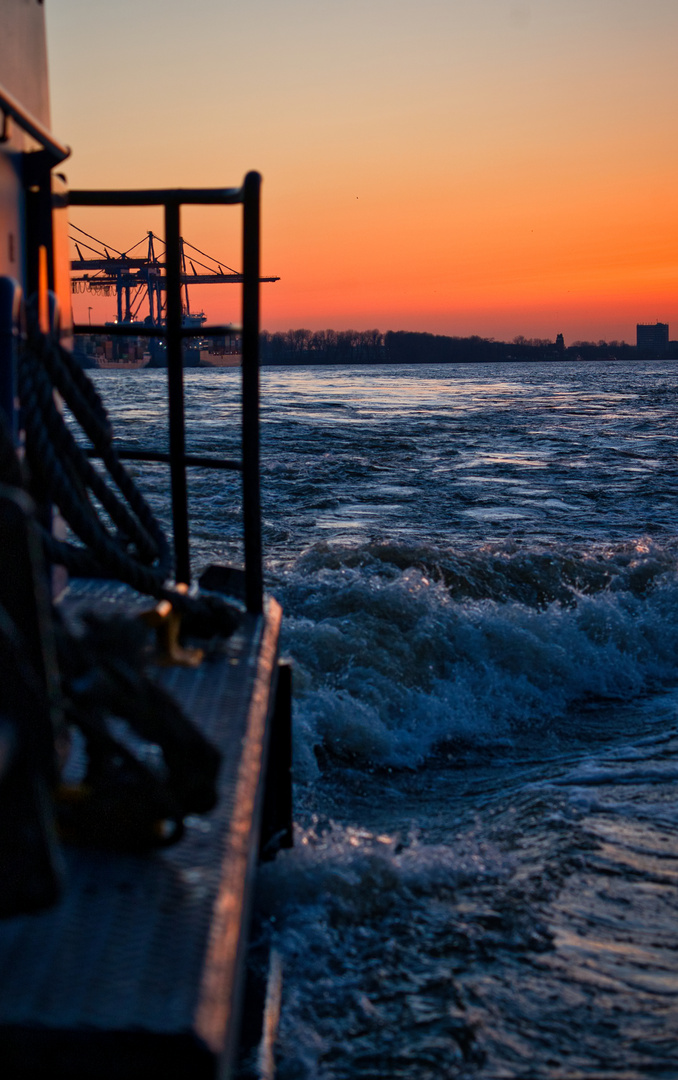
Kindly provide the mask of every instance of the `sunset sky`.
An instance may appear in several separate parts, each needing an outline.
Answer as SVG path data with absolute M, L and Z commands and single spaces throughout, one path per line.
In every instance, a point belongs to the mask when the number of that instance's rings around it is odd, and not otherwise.
M 672 339 L 678 338 L 678 140 L 674 128 L 678 93 L 678 0 L 208 0 L 46 0 L 54 133 L 74 149 L 65 167 L 71 187 L 235 186 L 252 167 L 264 174 L 263 273 L 282 279 L 262 287 L 264 328 L 409 329 L 511 340 L 514 336 L 635 341 L 636 321 L 669 321 Z M 241 263 L 234 212 L 229 208 L 187 211 L 183 230 L 187 240 L 234 267 Z M 77 210 L 71 216 L 80 226 L 121 249 L 162 225 L 156 212 Z M 197 289 L 191 301 L 213 320 L 237 318 L 237 287 Z M 76 317 L 86 322 L 89 297 L 74 297 Z M 113 300 L 94 314 L 113 317 Z

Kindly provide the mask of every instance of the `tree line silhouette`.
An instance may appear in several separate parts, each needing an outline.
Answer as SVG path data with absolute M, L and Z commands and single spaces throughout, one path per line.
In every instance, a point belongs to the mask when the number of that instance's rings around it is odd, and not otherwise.
M 384 362 L 384 335 L 378 330 L 357 331 L 353 330 L 336 331 L 331 329 L 318 331 L 303 329 L 289 330 L 285 332 L 269 333 L 265 331 L 260 334 L 260 355 L 262 363 L 305 363 L 339 363 L 343 364 Z
M 566 347 L 561 334 L 554 341 L 518 336 L 511 342 L 501 342 L 479 336 L 459 337 L 420 332 L 365 330 L 322 330 L 292 329 L 285 332 L 262 332 L 260 336 L 260 357 L 263 365 L 362 364 L 382 363 L 391 364 L 410 364 L 519 361 L 605 360 L 633 360 L 645 355 L 633 345 L 618 341 L 575 341 Z M 650 354 L 656 358 L 678 358 L 678 342 L 671 342 L 667 349 L 654 351 Z

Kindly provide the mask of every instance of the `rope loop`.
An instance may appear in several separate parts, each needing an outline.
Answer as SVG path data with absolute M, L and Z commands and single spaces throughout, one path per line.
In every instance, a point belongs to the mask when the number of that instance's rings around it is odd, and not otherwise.
M 44 550 L 50 562 L 64 566 L 71 576 L 107 576 L 122 581 L 141 593 L 170 601 L 178 612 L 209 620 L 217 633 L 229 634 L 240 621 L 241 607 L 215 596 L 196 596 L 176 591 L 170 581 L 173 563 L 170 546 L 162 528 L 145 499 L 117 455 L 113 442 L 113 431 L 106 408 L 94 385 L 67 350 L 52 338 L 34 331 L 30 334 L 19 361 L 18 382 L 23 424 L 26 434 L 26 459 L 31 479 L 30 486 L 41 502 L 54 504 L 80 544 L 56 538 L 49 528 L 42 528 Z M 104 470 L 95 466 L 84 448 L 76 441 L 55 398 L 55 390 L 103 463 Z M 16 456 L 6 429 L 0 428 L 0 477 L 17 476 Z

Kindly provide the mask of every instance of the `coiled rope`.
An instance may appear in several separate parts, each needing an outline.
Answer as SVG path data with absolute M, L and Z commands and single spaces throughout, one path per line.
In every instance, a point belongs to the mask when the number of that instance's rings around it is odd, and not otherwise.
M 209 618 L 220 633 L 229 634 L 240 621 L 241 608 L 215 595 L 192 596 L 178 591 L 167 582 L 172 568 L 171 550 L 162 527 L 116 453 L 108 413 L 94 385 L 66 349 L 46 335 L 32 333 L 22 351 L 18 369 L 18 387 L 26 439 L 26 456 L 33 490 L 42 501 L 55 503 L 67 524 L 83 546 L 56 538 L 48 527 L 41 530 L 47 561 L 64 566 L 72 576 L 108 576 L 127 584 L 140 593 L 169 601 L 178 612 Z M 85 449 L 76 442 L 54 398 L 55 388 L 103 462 L 109 481 L 91 462 Z M 0 428 L 0 475 L 7 482 L 17 484 L 21 472 L 5 425 Z M 110 523 L 106 524 L 96 503 L 105 511 Z
M 3 702 L 12 738 L 35 755 L 35 747 L 44 755 L 43 772 L 55 790 L 56 815 L 62 839 L 128 850 L 142 850 L 180 840 L 185 814 L 205 812 L 215 806 L 220 755 L 173 699 L 146 673 L 146 629 L 136 620 L 85 615 L 82 628 L 74 633 L 53 608 L 54 670 L 59 672 L 59 706 L 69 728 L 79 728 L 86 747 L 86 771 L 81 780 L 58 783 L 57 742 L 64 734 L 55 726 L 42 749 L 37 740 L 38 722 L 26 723 L 48 712 L 55 724 L 40 674 L 31 665 L 23 636 L 0 603 L 0 676 L 4 676 Z M 182 615 L 197 616 L 203 633 L 227 636 L 240 622 L 242 607 L 214 594 L 186 595 L 167 582 L 172 564 L 170 546 L 158 521 L 116 454 L 108 414 L 93 384 L 67 351 L 47 336 L 32 334 L 18 360 L 18 388 L 26 439 L 25 464 L 19 460 L 5 416 L 0 409 L 0 482 L 14 488 L 27 487 L 42 505 L 54 503 L 80 544 L 56 539 L 49 526 L 30 515 L 30 528 L 39 530 L 47 561 L 65 566 L 71 575 L 111 576 L 150 596 L 167 600 Z M 105 473 L 92 465 L 86 450 L 76 442 L 55 399 L 55 389 L 103 462 Z M 159 771 L 137 754 L 135 740 L 161 748 L 163 763 Z M 110 723 L 112 716 L 125 721 L 134 737 L 130 745 Z M 34 762 L 26 751 L 18 761 Z

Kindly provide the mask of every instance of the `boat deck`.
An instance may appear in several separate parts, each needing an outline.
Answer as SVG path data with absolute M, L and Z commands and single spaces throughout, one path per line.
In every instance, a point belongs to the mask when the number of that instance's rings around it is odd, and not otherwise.
M 158 679 L 223 754 L 218 804 L 210 814 L 187 818 L 185 836 L 177 845 L 142 856 L 66 848 L 63 897 L 53 909 L 0 922 L 0 1043 L 3 1076 L 111 1080 L 167 1075 L 199 1078 L 229 1076 L 237 1046 L 251 885 L 258 856 L 269 743 L 274 726 L 281 607 L 268 598 L 263 616 L 246 616 L 240 629 L 216 648 L 197 671 L 176 667 L 159 672 Z M 103 614 L 107 601 L 106 583 L 91 582 L 87 599 Z

